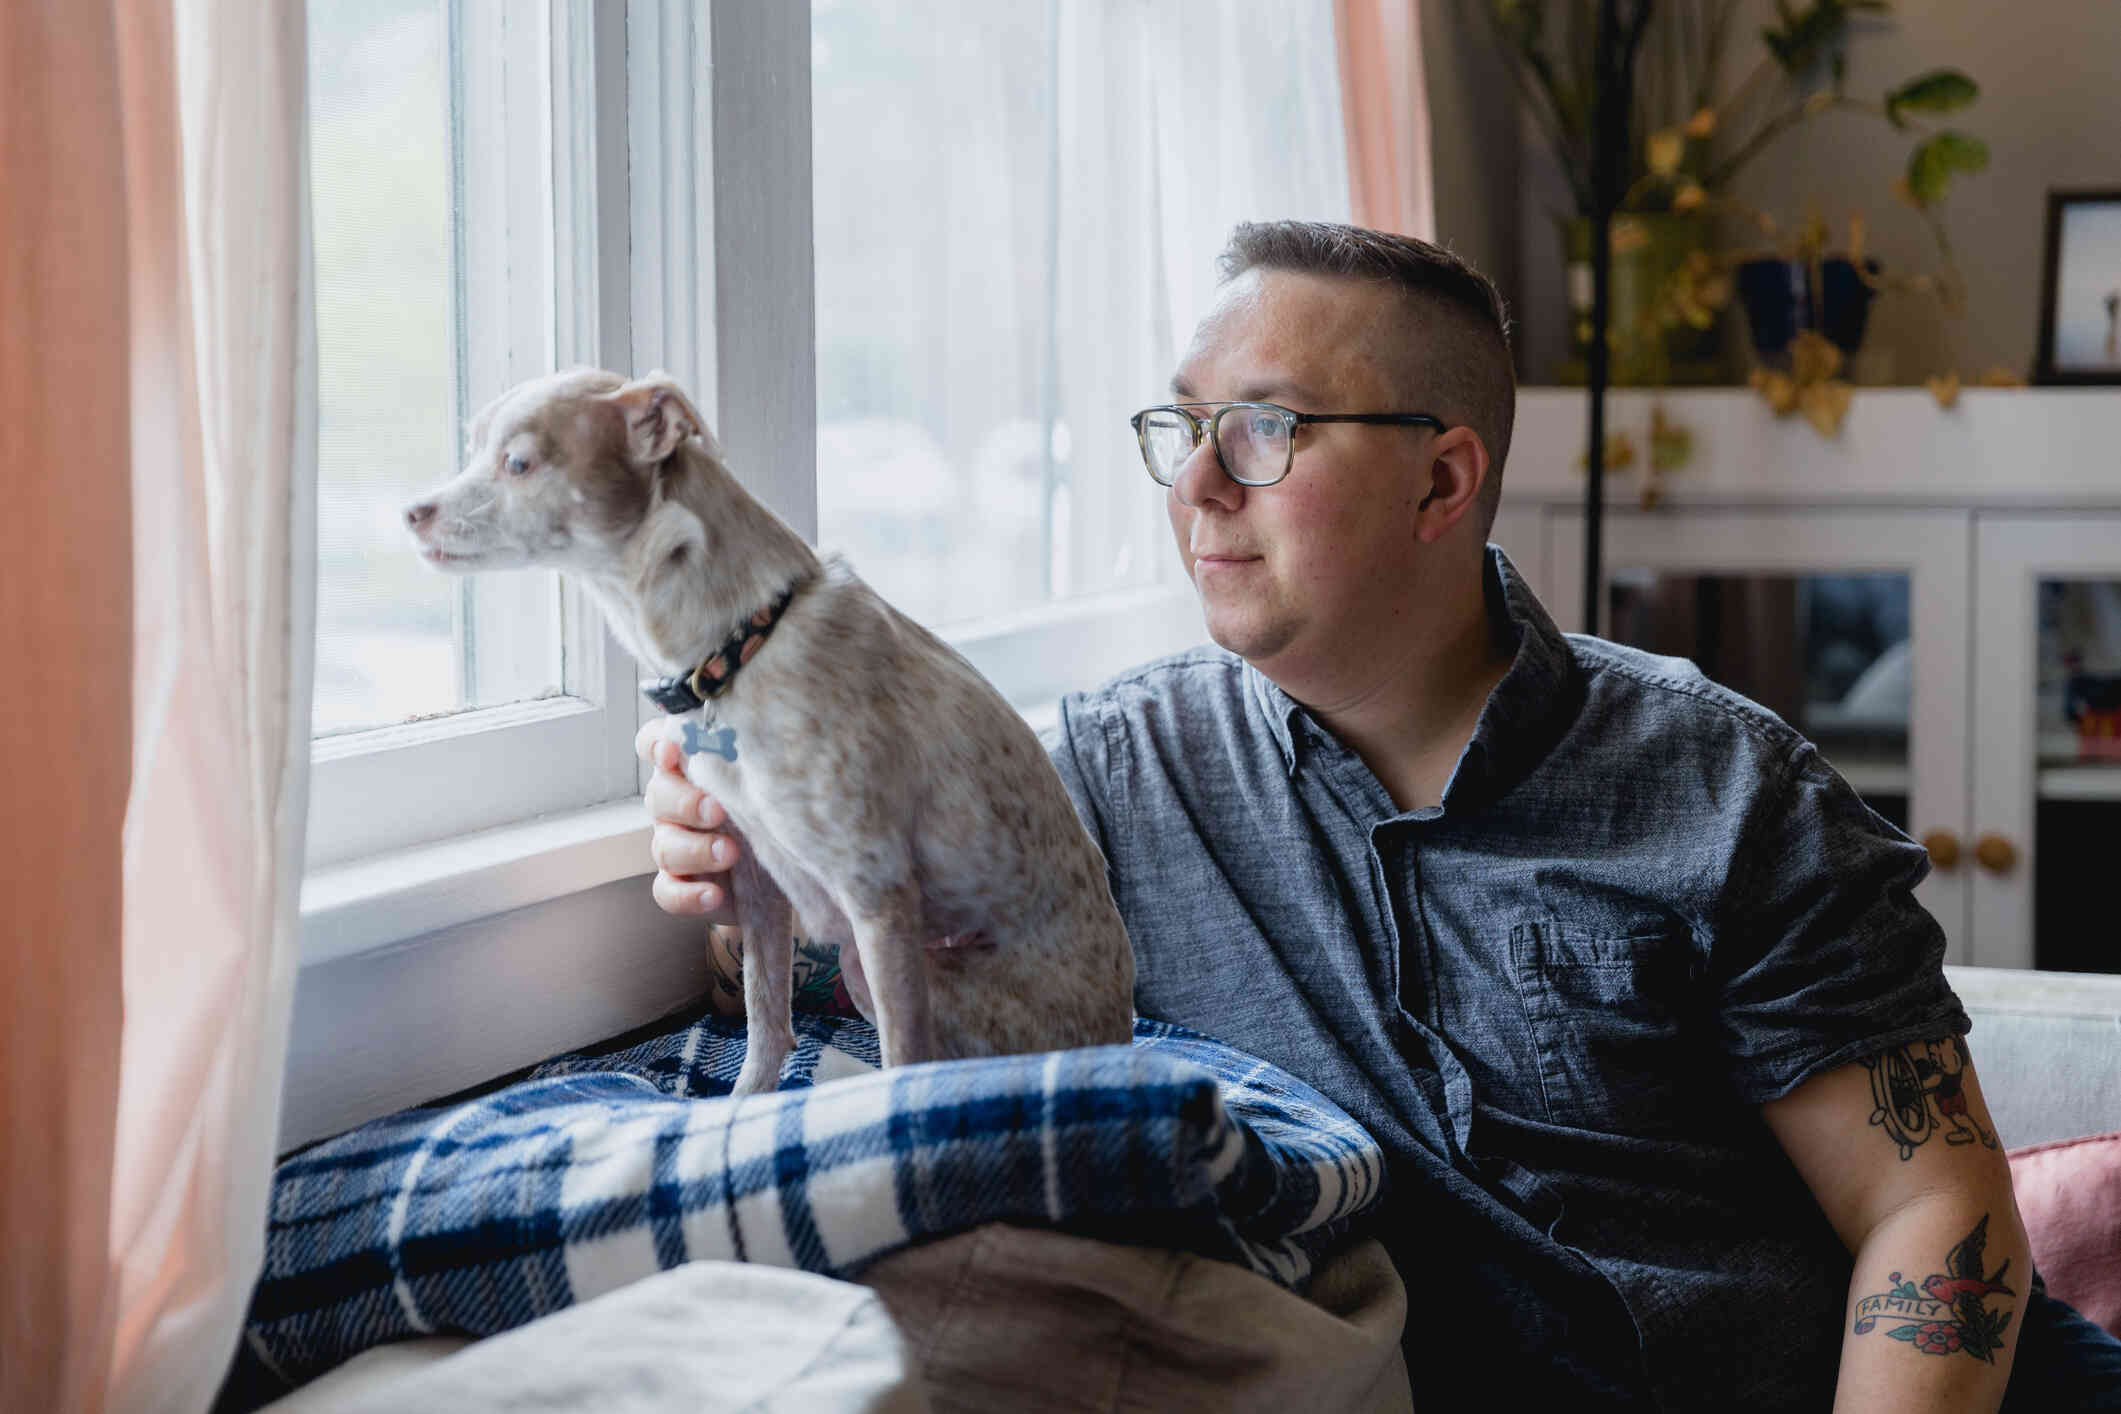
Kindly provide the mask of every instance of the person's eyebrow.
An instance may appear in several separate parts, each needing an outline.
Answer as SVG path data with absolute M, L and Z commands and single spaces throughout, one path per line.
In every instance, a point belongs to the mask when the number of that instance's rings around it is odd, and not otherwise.
M 1285 400 L 1314 404 L 1318 401 L 1307 387 L 1289 379 L 1269 378 L 1258 382 L 1244 386 L 1235 401 L 1281 402 Z M 1176 401 L 1183 402 L 1195 400 L 1190 386 L 1182 376 L 1175 376 L 1171 381 L 1171 393 Z

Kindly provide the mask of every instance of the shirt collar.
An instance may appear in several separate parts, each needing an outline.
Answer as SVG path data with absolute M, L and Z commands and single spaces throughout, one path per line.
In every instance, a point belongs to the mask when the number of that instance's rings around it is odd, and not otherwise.
M 1444 794 L 1444 805 L 1466 805 L 1478 797 L 1498 794 L 1540 758 L 1572 711 L 1580 689 L 1579 675 L 1567 640 L 1501 548 L 1490 543 L 1483 578 L 1489 617 L 1505 619 L 1517 643 L 1511 665 L 1490 695 Z M 1292 775 L 1299 764 L 1294 723 L 1304 708 L 1259 670 L 1246 663 L 1244 671 L 1249 691 Z

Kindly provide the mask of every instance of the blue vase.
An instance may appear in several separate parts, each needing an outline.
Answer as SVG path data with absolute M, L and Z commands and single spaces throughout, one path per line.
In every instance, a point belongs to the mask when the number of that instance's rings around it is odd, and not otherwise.
M 1838 256 L 1819 262 L 1816 299 L 1812 284 L 1812 268 L 1806 262 L 1766 259 L 1745 262 L 1736 269 L 1736 289 L 1746 311 L 1751 340 L 1757 355 L 1765 361 L 1781 361 L 1798 332 L 1815 329 L 1850 358 L 1861 346 L 1874 291 L 1851 261 Z M 1874 276 L 1880 268 L 1877 260 L 1865 260 L 1864 270 Z

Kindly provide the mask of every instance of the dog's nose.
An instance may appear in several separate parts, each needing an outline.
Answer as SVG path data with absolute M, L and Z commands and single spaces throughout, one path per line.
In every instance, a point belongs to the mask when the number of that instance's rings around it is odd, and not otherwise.
M 409 528 L 416 530 L 434 517 L 438 509 L 437 503 L 433 501 L 422 501 L 409 506 L 405 512 L 405 519 Z

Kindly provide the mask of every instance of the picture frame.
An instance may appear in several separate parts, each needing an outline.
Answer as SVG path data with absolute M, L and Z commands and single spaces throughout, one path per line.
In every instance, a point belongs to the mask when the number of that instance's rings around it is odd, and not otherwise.
M 2038 385 L 2121 385 L 2121 189 L 2103 190 L 2052 190 L 2048 193 L 2039 334 L 2033 382 Z

